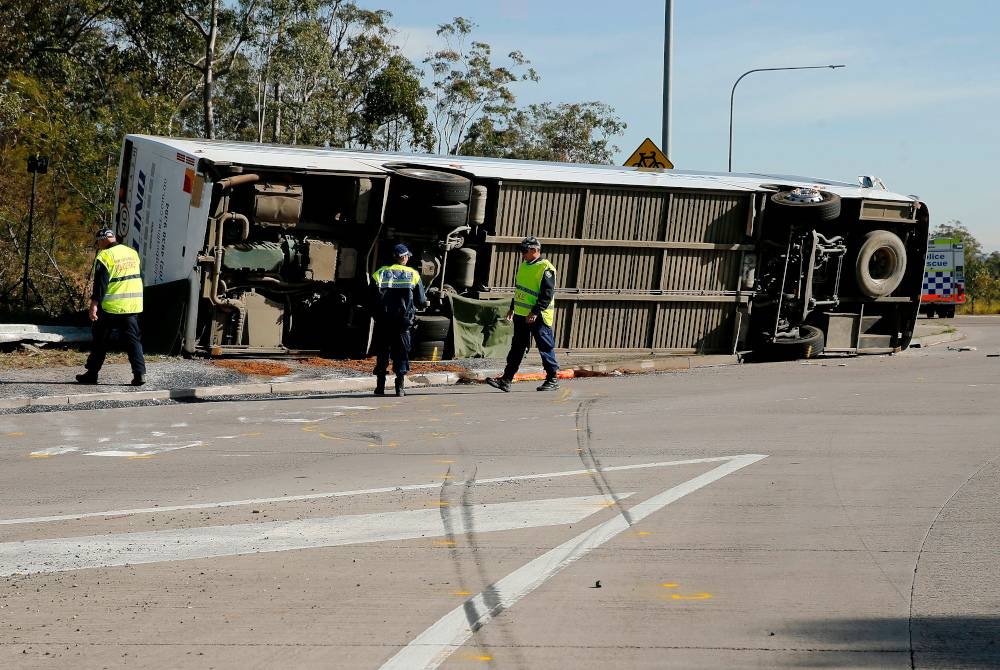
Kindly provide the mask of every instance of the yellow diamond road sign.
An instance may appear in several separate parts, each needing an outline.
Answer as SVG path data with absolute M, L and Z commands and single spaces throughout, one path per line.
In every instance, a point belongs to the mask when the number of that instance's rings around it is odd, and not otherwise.
M 662 152 L 648 136 L 625 162 L 623 166 L 628 166 L 644 168 L 674 168 L 673 164 Z

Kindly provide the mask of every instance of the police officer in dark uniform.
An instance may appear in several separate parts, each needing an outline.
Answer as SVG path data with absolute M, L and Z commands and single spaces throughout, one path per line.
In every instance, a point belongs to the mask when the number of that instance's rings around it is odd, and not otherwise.
M 536 390 L 541 391 L 552 391 L 559 388 L 557 377 L 559 366 L 554 355 L 554 301 L 556 269 L 548 260 L 541 257 L 541 245 L 537 238 L 530 236 L 521 241 L 522 262 L 518 268 L 515 280 L 515 294 L 506 317 L 508 321 L 513 320 L 514 332 L 504 372 L 500 377 L 487 379 L 486 384 L 505 392 L 510 391 L 513 380 L 533 337 L 538 349 L 547 378 Z
M 373 275 L 373 315 L 375 322 L 374 334 L 376 354 L 376 363 L 374 371 L 377 381 L 374 394 L 384 396 L 388 362 L 391 357 L 395 380 L 395 396 L 404 396 L 404 378 L 409 369 L 409 354 L 411 347 L 411 331 L 415 318 L 416 308 L 425 306 L 427 301 L 420 277 L 416 270 L 407 266 L 411 253 L 404 244 L 397 244 L 393 251 L 397 263 L 379 268 Z

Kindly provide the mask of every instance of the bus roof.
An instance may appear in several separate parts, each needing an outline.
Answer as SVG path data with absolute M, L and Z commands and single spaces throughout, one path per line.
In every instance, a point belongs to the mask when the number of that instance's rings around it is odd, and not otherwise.
M 215 163 L 235 163 L 246 166 L 279 167 L 300 170 L 317 170 L 358 174 L 388 174 L 401 163 L 458 170 L 482 179 L 519 181 L 732 191 L 759 191 L 771 184 L 785 187 L 812 186 L 849 198 L 913 202 L 916 198 L 877 188 L 863 188 L 857 184 L 809 177 L 754 173 L 738 173 L 648 169 L 616 166 L 441 155 L 380 152 L 211 140 L 130 135 L 126 138 L 141 143 L 151 143 Z

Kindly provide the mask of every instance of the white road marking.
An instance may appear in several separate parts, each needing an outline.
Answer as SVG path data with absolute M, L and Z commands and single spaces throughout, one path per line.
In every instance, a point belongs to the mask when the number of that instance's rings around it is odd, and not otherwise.
M 479 593 L 451 611 L 422 633 L 382 666 L 380 670 L 436 669 L 453 652 L 464 645 L 471 636 L 494 617 L 540 586 L 548 579 L 569 565 L 610 540 L 631 526 L 623 515 L 618 516 L 584 532 L 540 556 L 506 576 L 494 585 L 489 596 Z M 750 454 L 731 458 L 728 462 L 637 504 L 629 509 L 629 516 L 634 524 L 686 495 L 766 457 Z
M 59 455 L 78 451 L 77 447 L 69 447 L 62 446 L 58 447 L 53 447 L 32 452 L 30 452 L 29 456 L 37 457 Z
M 111 510 L 85 513 L 6 519 L 0 519 L 0 526 L 48 522 L 112 516 L 118 516 L 178 511 L 207 509 L 273 503 L 290 502 L 386 493 L 436 489 L 441 487 L 441 481 L 435 481 L 430 483 L 401 485 L 368 489 L 249 499 L 167 506 Z M 617 466 L 602 467 L 600 472 L 608 472 L 676 466 L 728 461 L 742 457 L 725 456 Z M 599 472 L 594 469 L 579 469 L 575 470 L 524 475 L 516 475 L 482 479 L 478 479 L 471 483 L 477 485 L 574 476 Z
M 437 537 L 576 523 L 607 506 L 606 496 L 597 495 L 543 500 L 473 505 L 449 518 L 449 528 L 445 527 L 440 509 L 432 509 L 208 527 L 174 530 L 9 542 L 0 544 L 0 576 L 42 573 L 285 551 L 387 541 Z
M 86 452 L 82 455 L 90 456 L 113 457 L 126 457 L 147 456 L 200 446 L 204 443 L 197 441 L 186 444 L 181 444 L 177 443 L 164 445 L 148 444 L 124 445 L 128 449 L 116 449 Z

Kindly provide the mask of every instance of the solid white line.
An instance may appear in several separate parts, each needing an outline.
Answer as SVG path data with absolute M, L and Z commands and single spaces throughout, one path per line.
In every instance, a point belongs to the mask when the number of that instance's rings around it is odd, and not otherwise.
M 575 523 L 600 510 L 609 508 L 607 498 L 601 495 L 540 500 L 471 505 L 447 515 L 448 529 L 441 509 L 429 509 L 210 527 L 36 540 L 0 543 L 0 576 L 41 573 L 284 551 L 376 542 L 480 533 Z
M 127 509 L 61 515 L 6 519 L 0 519 L 0 525 L 11 525 L 71 520 L 100 517 L 118 516 L 216 508 L 273 503 L 290 502 L 386 493 L 434 489 L 442 487 L 441 481 L 424 484 L 404 485 L 358 490 L 262 498 L 168 506 Z M 707 463 L 733 460 L 734 456 L 726 456 L 618 466 L 602 467 L 600 472 L 623 471 L 630 470 Z M 476 480 L 470 483 L 477 485 L 573 476 L 589 473 L 598 473 L 593 468 L 567 471 L 525 475 L 518 475 Z
M 502 611 L 509 608 L 562 569 L 613 538 L 631 526 L 624 516 L 618 515 L 612 519 L 586 531 L 540 556 L 498 581 L 491 590 L 488 604 L 483 593 L 478 594 L 447 614 L 418 636 L 382 666 L 380 670 L 430 670 L 438 667 L 449 655 L 462 646 L 473 634 Z M 762 455 L 746 455 L 733 458 L 727 463 L 650 498 L 630 508 L 629 513 L 632 523 L 636 523 L 682 497 L 766 457 Z

